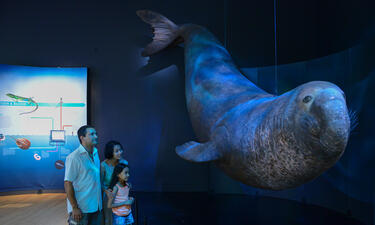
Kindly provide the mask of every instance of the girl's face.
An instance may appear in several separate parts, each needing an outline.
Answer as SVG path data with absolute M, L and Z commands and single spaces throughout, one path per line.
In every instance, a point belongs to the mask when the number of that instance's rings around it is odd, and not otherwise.
M 115 145 L 113 149 L 113 158 L 120 160 L 122 157 L 123 150 L 120 145 Z
M 124 168 L 120 174 L 118 174 L 119 181 L 120 180 L 122 180 L 126 182 L 128 181 L 130 175 L 129 172 L 129 168 L 127 167 L 125 168 Z

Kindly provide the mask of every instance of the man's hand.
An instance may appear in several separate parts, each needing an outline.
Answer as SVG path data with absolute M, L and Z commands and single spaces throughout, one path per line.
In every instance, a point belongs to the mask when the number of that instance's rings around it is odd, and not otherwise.
M 73 219 L 78 222 L 80 219 L 81 221 L 82 215 L 82 214 L 81 210 L 77 207 L 75 207 L 74 209 L 73 207 L 72 215 Z
M 64 184 L 65 191 L 67 195 L 67 197 L 73 209 L 72 212 L 72 216 L 75 221 L 79 221 L 82 217 L 82 213 L 80 209 L 78 208 L 78 204 L 76 199 L 75 196 L 74 189 L 72 184 L 73 183 L 69 181 L 65 181 Z

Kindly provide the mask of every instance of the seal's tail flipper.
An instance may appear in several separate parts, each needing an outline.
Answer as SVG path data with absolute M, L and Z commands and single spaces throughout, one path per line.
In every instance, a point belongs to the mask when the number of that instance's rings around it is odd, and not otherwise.
M 179 27 L 171 21 L 165 17 L 160 14 L 147 10 L 138 10 L 136 13 L 143 21 L 151 25 L 154 34 L 153 41 L 149 44 L 147 46 L 143 51 L 141 56 L 149 56 L 158 52 L 169 46 L 171 44 L 178 38 L 178 31 Z

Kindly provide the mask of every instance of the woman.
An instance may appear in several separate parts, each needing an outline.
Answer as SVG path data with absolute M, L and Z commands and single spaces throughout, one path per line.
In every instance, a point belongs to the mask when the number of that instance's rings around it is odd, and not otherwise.
M 123 148 L 121 144 L 117 141 L 110 141 L 106 143 L 104 154 L 106 159 L 101 163 L 101 179 L 102 189 L 105 193 L 103 193 L 103 207 L 104 225 L 112 225 L 112 209 L 107 207 L 108 197 L 112 195 L 112 190 L 109 188 L 113 171 L 115 166 L 119 163 L 122 163 L 128 165 L 128 162 L 124 159 L 122 159 Z

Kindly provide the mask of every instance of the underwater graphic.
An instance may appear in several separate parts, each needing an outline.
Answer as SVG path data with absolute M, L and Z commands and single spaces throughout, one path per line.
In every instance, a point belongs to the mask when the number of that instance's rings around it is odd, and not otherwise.
M 77 148 L 79 143 L 76 133 L 79 127 L 87 123 L 87 68 L 60 68 L 0 65 L 0 176 L 2 180 L 0 187 L 0 191 L 44 189 L 63 189 L 64 164 L 66 156 Z

